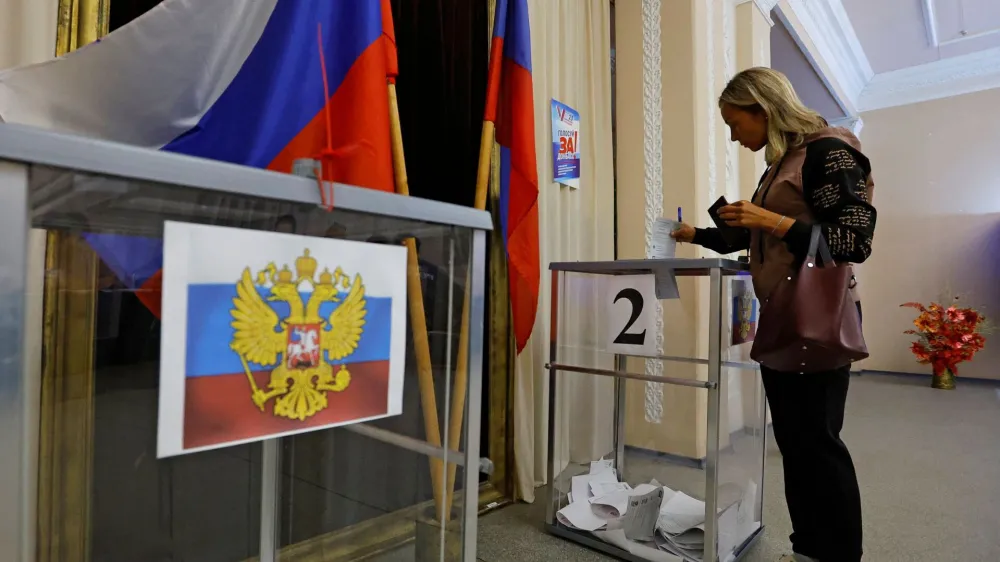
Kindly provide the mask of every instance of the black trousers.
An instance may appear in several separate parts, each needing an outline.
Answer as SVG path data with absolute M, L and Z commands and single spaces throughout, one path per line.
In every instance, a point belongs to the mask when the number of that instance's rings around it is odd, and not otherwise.
M 794 552 L 826 562 L 859 562 L 862 556 L 862 519 L 859 487 L 851 455 L 840 437 L 844 420 L 846 399 L 849 385 L 850 366 L 827 372 L 804 374 L 779 372 L 761 366 L 762 376 L 771 413 L 774 436 L 783 458 L 785 494 L 793 528 L 791 539 Z

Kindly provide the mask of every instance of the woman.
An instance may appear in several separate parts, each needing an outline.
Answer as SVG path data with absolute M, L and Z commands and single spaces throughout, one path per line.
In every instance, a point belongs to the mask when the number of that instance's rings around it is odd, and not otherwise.
M 741 201 L 722 208 L 718 214 L 728 225 L 743 228 L 739 244 L 727 245 L 717 229 L 697 229 L 682 224 L 672 236 L 679 241 L 698 244 L 722 254 L 748 250 L 756 295 L 763 304 L 779 281 L 798 269 L 808 250 L 812 225 L 819 223 L 834 260 L 843 263 L 862 263 L 870 256 L 876 213 L 870 202 L 872 186 L 870 163 L 860 151 L 859 139 L 845 129 L 829 127 L 821 116 L 803 105 L 785 76 L 769 68 L 751 68 L 736 75 L 721 94 L 718 107 L 731 132 L 731 140 L 755 152 L 764 149 L 768 166 L 751 201 Z M 761 366 L 762 376 L 771 412 L 775 438 L 783 457 L 786 499 L 793 526 L 791 538 L 794 553 L 782 561 L 857 562 L 862 558 L 862 521 L 859 488 L 851 456 L 841 438 L 850 369 L 849 365 L 831 371 L 805 374 L 780 372 Z

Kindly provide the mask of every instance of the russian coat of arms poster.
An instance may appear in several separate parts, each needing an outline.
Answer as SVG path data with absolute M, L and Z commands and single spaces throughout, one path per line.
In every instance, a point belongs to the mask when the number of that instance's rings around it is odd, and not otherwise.
M 158 426 L 158 454 L 160 458 L 376 419 L 401 413 L 405 355 L 406 251 L 404 247 L 167 221 L 164 233 L 163 299 Z

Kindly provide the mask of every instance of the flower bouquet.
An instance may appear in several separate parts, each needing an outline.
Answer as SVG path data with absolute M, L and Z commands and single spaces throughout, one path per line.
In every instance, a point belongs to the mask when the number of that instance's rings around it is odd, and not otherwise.
M 984 335 L 989 330 L 985 317 L 975 309 L 952 306 L 946 307 L 936 303 L 925 306 L 919 303 L 909 302 L 900 306 L 916 309 L 921 313 L 913 322 L 916 329 L 907 330 L 903 333 L 919 336 L 919 339 L 911 344 L 911 350 L 921 364 L 931 364 L 934 374 L 932 388 L 953 389 L 958 364 L 972 359 L 974 355 L 984 347 L 985 341 Z

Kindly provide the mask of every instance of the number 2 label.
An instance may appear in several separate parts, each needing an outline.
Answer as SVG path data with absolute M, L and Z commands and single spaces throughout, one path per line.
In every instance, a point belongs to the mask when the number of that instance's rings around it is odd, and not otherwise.
M 655 336 L 655 316 L 657 308 L 653 305 L 656 300 L 654 275 L 617 276 L 608 278 L 604 294 L 607 339 L 604 350 L 616 353 L 651 356 L 656 355 Z
M 643 295 L 637 289 L 629 287 L 621 290 L 614 299 L 614 303 L 618 303 L 618 300 L 627 299 L 631 305 L 632 311 L 630 316 L 626 324 L 622 330 L 614 340 L 613 343 L 618 344 L 637 345 L 641 346 L 645 341 L 647 331 L 645 329 L 638 333 L 628 333 L 629 330 L 641 315 L 644 305 Z

